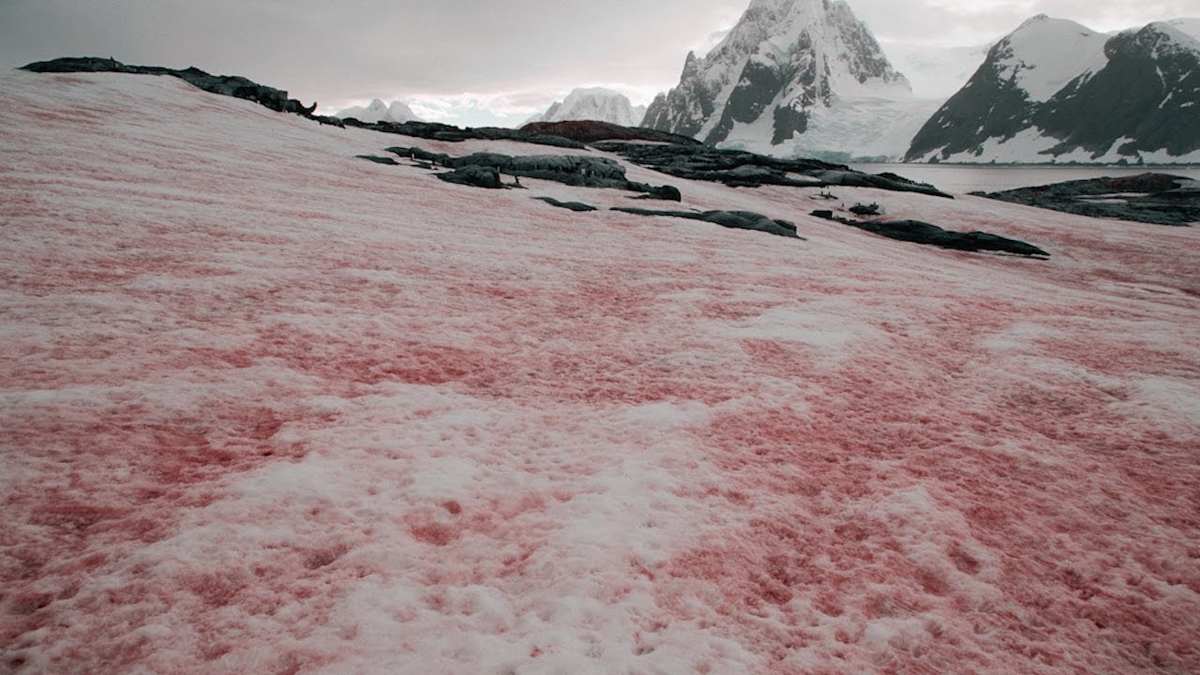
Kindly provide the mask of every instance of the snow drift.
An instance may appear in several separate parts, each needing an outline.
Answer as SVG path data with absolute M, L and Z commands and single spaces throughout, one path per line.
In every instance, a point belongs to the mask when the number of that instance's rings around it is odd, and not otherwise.
M 806 242 L 689 221 L 556 209 L 531 196 L 628 206 L 625 194 L 526 180 L 528 190 L 485 191 L 442 183 L 418 167 L 374 165 L 355 158 L 390 145 L 395 137 L 327 126 L 197 90 L 177 79 L 112 74 L 44 75 L 21 72 L 0 75 L 3 366 L 0 377 L 0 671 L 16 673 L 941 673 L 1193 672 L 1200 668 L 1200 331 L 1197 230 L 1100 221 L 989 202 L 839 187 L 839 200 L 881 203 L 890 214 L 1023 238 L 1053 252 L 1049 262 L 945 251 L 892 241 L 808 216 L 816 190 L 781 187 L 741 190 L 678 179 L 686 209 L 747 209 L 796 222 Z M 433 152 L 515 152 L 512 141 L 422 142 Z M 661 175 L 629 165 L 630 180 L 661 182 Z

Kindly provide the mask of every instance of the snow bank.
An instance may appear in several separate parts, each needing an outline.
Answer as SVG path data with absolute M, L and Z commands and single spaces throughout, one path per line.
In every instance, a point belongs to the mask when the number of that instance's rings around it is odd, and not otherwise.
M 688 221 L 557 210 L 530 198 L 545 195 L 606 206 L 629 204 L 624 194 L 529 181 L 527 191 L 491 192 L 444 184 L 422 170 L 357 161 L 395 141 L 360 129 L 339 130 L 198 91 L 172 78 L 12 73 L 0 76 L 0 210 L 3 263 L 0 405 L 0 665 L 13 673 L 562 673 L 1189 672 L 1200 668 L 1200 506 L 1200 347 L 1196 231 L 1098 221 L 984 201 L 837 188 L 839 200 L 881 203 L 890 214 L 1025 239 L 1053 252 L 1050 262 L 968 254 L 897 243 L 805 215 L 818 204 L 796 189 L 739 190 L 678 180 L 687 208 L 751 210 L 796 222 L 807 243 Z M 455 154 L 509 146 L 476 142 L 455 146 Z M 662 178 L 631 166 L 631 180 Z

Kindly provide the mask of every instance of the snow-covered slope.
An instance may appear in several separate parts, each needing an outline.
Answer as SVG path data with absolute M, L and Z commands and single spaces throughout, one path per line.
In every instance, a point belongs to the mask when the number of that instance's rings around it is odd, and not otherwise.
M 1195 38 L 1200 39 L 1200 18 L 1181 18 L 1165 22 L 1180 31 Z
M 405 104 L 395 100 L 389 105 L 378 99 L 374 99 L 367 107 L 360 106 L 348 108 L 338 112 L 335 116 L 344 119 L 354 118 L 366 123 L 388 122 L 399 123 L 411 121 L 419 121 L 417 115 Z
M 870 30 L 854 16 L 847 3 L 821 0 L 753 0 L 739 22 L 718 46 L 702 59 L 689 54 L 678 86 L 651 103 L 644 126 L 695 137 L 711 144 L 725 144 L 781 155 L 822 150 L 857 155 L 878 153 L 880 138 L 894 138 L 892 155 L 902 155 L 910 136 L 893 128 L 910 126 L 905 118 L 856 114 L 861 108 L 880 109 L 889 101 L 913 101 L 909 82 L 893 69 Z M 859 132 L 842 136 L 827 125 L 828 121 L 846 118 L 860 120 L 849 126 Z
M 920 99 L 936 99 L 943 102 L 965 85 L 987 55 L 992 44 L 960 47 L 945 47 L 896 43 L 883 45 L 891 63 L 910 81 L 914 95 Z
M 581 121 L 586 120 L 601 121 L 628 127 L 640 126 L 647 109 L 643 106 L 633 106 L 628 97 L 619 92 L 604 88 L 580 88 L 574 90 L 562 101 L 553 103 L 548 110 L 529 119 L 527 123 L 542 122 Z
M 1098 33 L 1076 23 L 1042 16 L 1031 19 L 994 46 L 972 79 L 921 128 L 906 156 L 910 161 L 1027 162 L 1072 161 L 1112 161 L 1189 162 L 1200 160 L 1200 124 L 1196 123 L 1200 92 L 1200 41 L 1164 22 L 1110 36 Z
M 1200 457 L 1200 308 L 1200 230 L 1098 221 L 993 202 L 838 188 L 840 200 L 880 203 L 890 214 L 1026 239 L 1052 252 L 1048 261 L 970 254 L 895 242 L 809 216 L 817 189 L 740 189 L 676 179 L 687 209 L 744 209 L 794 221 L 807 242 L 681 220 L 555 209 L 531 197 L 628 206 L 627 193 L 522 179 L 528 190 L 481 190 L 444 183 L 417 166 L 383 166 L 354 158 L 397 143 L 397 136 L 331 127 L 197 90 L 172 77 L 0 73 L 0 501 L 0 670 L 17 674 L 641 673 L 739 675 L 790 673 L 1186 673 L 1199 671 Z M 511 142 L 409 140 L 434 152 L 545 154 Z M 630 179 L 660 184 L 664 176 L 629 165 Z

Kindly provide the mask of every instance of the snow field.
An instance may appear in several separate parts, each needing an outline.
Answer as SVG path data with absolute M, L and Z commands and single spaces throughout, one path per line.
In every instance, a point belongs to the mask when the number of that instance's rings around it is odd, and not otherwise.
M 984 201 L 835 188 L 844 203 L 879 201 L 891 215 L 1022 238 L 1052 251 L 1049 262 L 949 252 L 886 240 L 805 215 L 824 206 L 799 189 L 730 190 L 628 167 L 631 180 L 680 186 L 687 208 L 751 210 L 795 221 L 808 242 L 612 212 L 574 214 L 532 200 L 543 195 L 606 206 L 629 205 L 627 194 L 522 180 L 531 189 L 493 192 L 443 184 L 417 168 L 377 166 L 353 157 L 404 144 L 459 155 L 486 149 L 518 155 L 569 152 L 509 143 L 446 144 L 322 126 L 195 90 L 171 78 L 10 74 L 0 77 L 3 359 L 1 387 L 0 671 L 19 673 L 497 673 L 1186 672 L 1199 668 L 1200 565 L 1197 460 L 1200 383 L 1195 230 L 1099 221 Z

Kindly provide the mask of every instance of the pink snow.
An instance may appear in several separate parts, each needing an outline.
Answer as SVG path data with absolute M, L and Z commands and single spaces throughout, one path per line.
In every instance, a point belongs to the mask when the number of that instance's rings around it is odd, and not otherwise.
M 530 198 L 545 195 L 603 206 L 628 205 L 627 195 L 525 180 L 529 190 L 494 192 L 444 184 L 418 168 L 380 166 L 353 158 L 397 143 L 446 152 L 557 152 L 508 143 L 443 144 L 328 127 L 198 91 L 173 78 L 13 73 L 0 76 L 0 500 L 0 673 L 1113 673 L 1200 672 L 1200 244 L 1196 230 L 1093 220 L 963 197 L 955 201 L 850 188 L 833 190 L 845 203 L 879 201 L 891 215 L 1025 239 L 1052 252 L 1051 261 L 953 252 L 900 243 L 809 217 L 812 189 L 742 190 L 678 180 L 631 166 L 631 179 L 680 186 L 687 208 L 751 210 L 796 222 L 806 243 L 688 221 L 557 210 Z

